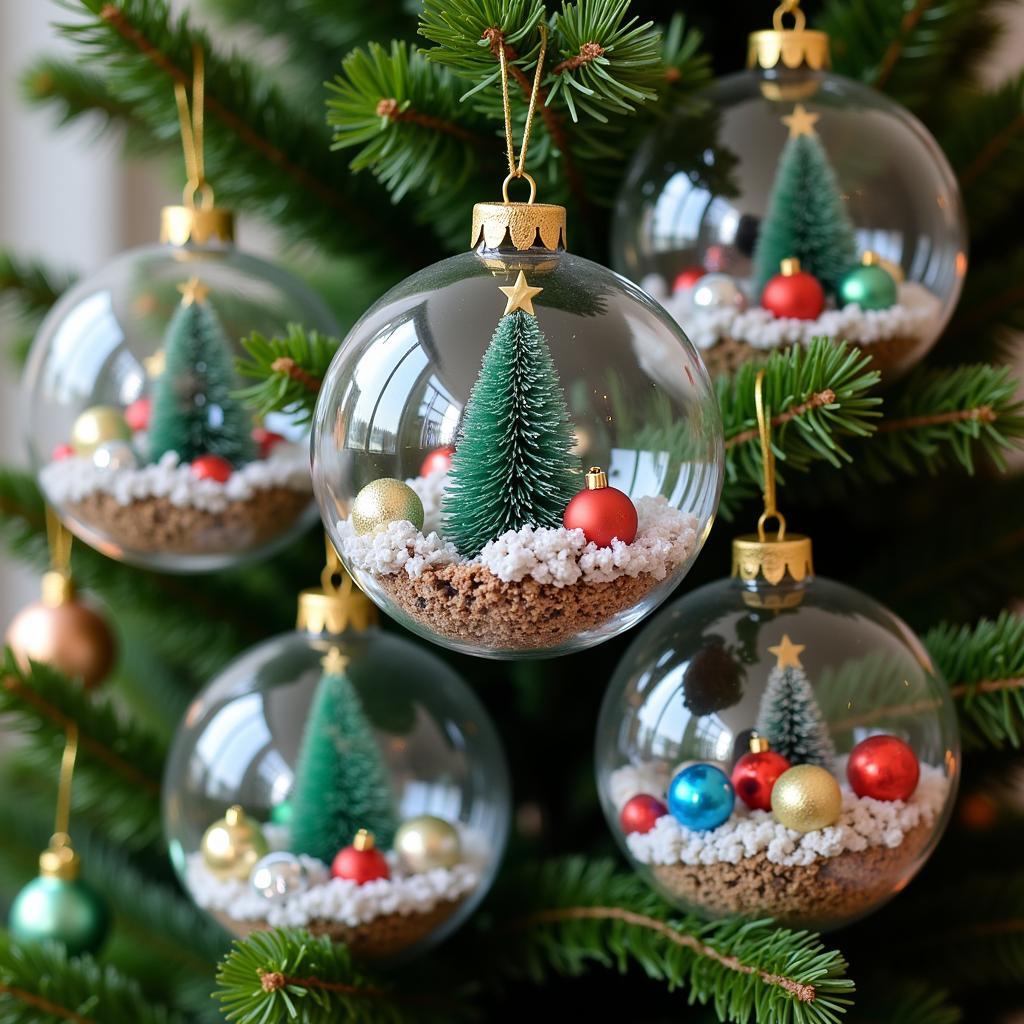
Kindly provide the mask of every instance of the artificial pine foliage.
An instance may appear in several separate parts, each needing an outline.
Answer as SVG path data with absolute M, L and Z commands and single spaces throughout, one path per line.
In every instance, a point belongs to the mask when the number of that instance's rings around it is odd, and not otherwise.
M 577 442 L 559 379 L 545 339 L 535 317 L 520 308 L 502 317 L 485 354 L 481 370 L 466 407 L 443 505 L 445 533 L 465 556 L 474 556 L 490 541 L 509 531 L 526 526 L 561 527 L 565 507 L 580 488 L 579 460 L 571 453 Z
M 835 174 L 817 137 L 806 133 L 789 139 L 782 152 L 772 190 L 767 214 L 762 222 L 755 253 L 756 285 L 758 295 L 768 280 L 779 273 L 781 260 L 795 257 L 800 261 L 801 269 L 817 278 L 827 292 L 834 294 L 842 278 L 856 262 L 856 248 L 853 230 L 844 208 Z
M 372 832 L 379 847 L 389 848 L 396 828 L 395 807 L 382 757 L 357 691 L 338 660 L 327 665 L 318 685 L 300 746 L 292 796 L 292 842 L 295 852 L 305 853 L 329 864 L 340 849 L 350 844 L 359 828 Z
M 1024 1010 L 1022 819 L 1013 778 L 1024 740 L 1024 620 L 1011 609 L 1024 599 L 1023 473 L 995 471 L 1023 437 L 1015 355 L 1024 321 L 1024 248 L 1017 225 L 1024 188 L 1023 76 L 1004 21 L 1020 7 L 995 0 L 802 0 L 810 25 L 832 30 L 834 68 L 908 106 L 938 140 L 965 195 L 971 264 L 954 318 L 922 370 L 884 389 L 861 355 L 825 340 L 766 358 L 765 392 L 786 502 L 832 576 L 872 593 L 918 628 L 957 705 L 966 741 L 961 803 L 926 870 L 879 914 L 821 940 L 765 922 L 701 922 L 666 905 L 633 872 L 600 859 L 611 843 L 591 784 L 594 723 L 607 678 L 631 636 L 556 662 L 500 663 L 453 657 L 497 718 L 510 760 L 524 826 L 511 846 L 489 902 L 449 940 L 408 968 L 366 972 L 340 947 L 293 929 L 249 937 L 221 960 L 224 935 L 177 891 L 160 831 L 159 796 L 164 754 L 177 720 L 202 685 L 237 653 L 291 626 L 295 593 L 320 571 L 323 541 L 312 535 L 268 561 L 198 578 L 145 573 L 76 544 L 76 579 L 103 600 L 119 630 L 124 657 L 104 693 L 91 697 L 40 667 L 28 676 L 4 668 L 0 717 L 16 742 L 0 744 L 0 905 L 31 879 L 53 824 L 54 771 L 69 718 L 81 731 L 73 820 L 84 873 L 116 911 L 114 934 L 97 961 L 0 940 L 0 1022 L 22 1024 L 64 1021 L 301 1024 L 345 1019 L 373 1024 L 430 1019 L 545 1020 L 566 1005 L 578 1019 L 605 1020 L 611 1005 L 630 1020 L 778 1024 L 1008 1024 Z M 665 25 L 666 5 L 644 0 L 381 0 L 367 5 L 325 0 L 68 0 L 50 5 L 64 44 L 57 54 L 26 54 L 19 70 L 24 97 L 61 124 L 112 127 L 110 140 L 181 165 L 173 84 L 191 80 L 193 45 L 206 51 L 206 171 L 222 203 L 274 227 L 315 257 L 303 265 L 339 314 L 341 337 L 374 297 L 408 274 L 464 248 L 469 204 L 494 197 L 503 169 L 497 53 L 480 35 L 499 29 L 513 70 L 512 113 L 521 131 L 544 18 L 550 54 L 527 163 L 545 202 L 567 201 L 573 251 L 607 264 L 609 211 L 637 145 L 710 77 L 742 67 L 746 31 L 768 27 L 771 6 L 690 0 L 686 24 Z M 310 410 L 334 343 L 296 325 L 281 339 L 252 339 L 247 378 L 258 411 Z M 743 523 L 760 508 L 753 364 L 715 383 L 726 435 L 725 511 Z M 0 299 L 15 321 L 2 340 L 13 359 L 69 278 L 17 251 L 0 255 Z M 44 504 L 30 475 L 5 466 L 0 471 L 0 538 L 8 552 L 39 572 L 46 567 Z M 630 443 L 686 455 L 672 419 L 624 404 L 613 415 L 631 418 Z M 732 530 L 715 528 L 685 587 L 720 577 Z M 715 135 L 710 114 L 681 140 L 678 156 Z M 592 41 L 605 50 L 598 60 L 574 62 Z
M 186 296 L 169 323 L 164 340 L 165 366 L 155 388 L 151 427 L 149 433 L 150 457 L 155 462 L 168 451 L 175 451 L 185 464 L 207 453 L 220 456 L 236 467 L 255 457 L 255 448 L 251 437 L 252 413 L 231 394 L 236 385 L 228 343 L 214 310 L 206 298 L 190 299 Z
M 807 676 L 802 667 L 778 666 L 770 674 L 761 700 L 757 721 L 757 730 L 768 739 L 773 750 L 787 758 L 792 765 L 811 764 L 833 770 L 836 751 Z

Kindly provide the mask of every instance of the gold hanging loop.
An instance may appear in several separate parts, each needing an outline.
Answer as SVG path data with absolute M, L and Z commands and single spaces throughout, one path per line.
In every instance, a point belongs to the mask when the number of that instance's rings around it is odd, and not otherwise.
M 761 541 L 765 540 L 765 525 L 768 520 L 775 519 L 779 525 L 776 540 L 781 541 L 785 539 L 786 522 L 784 516 L 777 509 L 776 496 L 775 458 L 771 443 L 771 425 L 770 412 L 766 407 L 763 395 L 765 370 L 761 369 L 758 373 L 755 382 L 755 404 L 762 457 L 764 510 L 758 521 L 758 536 Z
M 73 540 L 73 536 L 63 524 L 56 510 L 51 506 L 47 504 L 45 511 L 47 539 L 50 557 L 50 566 L 52 570 L 66 576 L 70 576 L 70 557 Z
M 510 173 L 504 180 L 502 186 L 503 201 L 506 203 L 510 202 L 508 189 L 510 184 L 515 178 L 520 177 L 526 180 L 530 186 L 530 196 L 527 204 L 533 205 L 536 198 L 537 189 L 535 180 L 528 172 L 522 172 L 518 174 Z
M 174 85 L 187 176 L 188 180 L 183 190 L 183 202 L 186 207 L 194 208 L 197 194 L 201 197 L 201 209 L 211 209 L 214 204 L 214 195 L 212 187 L 205 177 L 204 142 L 205 75 L 204 60 L 204 51 L 199 43 L 193 45 L 193 78 L 191 111 L 185 85 L 179 82 Z
M 542 77 L 547 45 L 547 28 L 543 23 L 539 26 L 541 35 L 541 41 L 523 134 L 518 162 L 515 157 L 509 87 L 508 61 L 504 45 L 498 46 L 498 54 L 500 63 L 506 144 L 509 173 L 503 185 L 503 193 L 508 203 L 507 188 L 510 179 L 520 177 L 528 177 L 531 184 L 531 196 L 529 202 L 533 204 L 536 194 L 535 182 L 525 172 L 525 164 Z
M 795 20 L 791 30 L 802 31 L 806 28 L 806 16 L 799 6 L 800 0 L 781 0 L 773 15 L 773 26 L 776 31 L 786 31 L 783 19 L 786 14 L 791 14 Z
M 77 724 L 70 722 L 66 730 L 66 740 L 61 762 L 57 803 L 54 832 L 58 835 L 67 835 L 69 831 L 69 826 L 73 777 L 77 756 L 79 734 Z

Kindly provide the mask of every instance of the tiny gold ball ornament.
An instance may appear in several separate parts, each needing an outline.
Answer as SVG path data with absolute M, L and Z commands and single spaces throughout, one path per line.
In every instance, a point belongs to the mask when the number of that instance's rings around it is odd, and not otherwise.
M 129 441 L 131 437 L 131 432 L 121 412 L 112 406 L 95 406 L 87 409 L 78 416 L 73 425 L 71 437 L 71 446 L 77 456 L 91 456 L 98 447 L 106 442 L 118 440 Z
M 842 796 L 838 782 L 827 770 L 818 766 L 805 764 L 790 768 L 777 779 L 771 792 L 771 806 L 776 819 L 786 827 L 804 833 L 831 826 L 838 820 L 842 809 Z
M 236 805 L 229 808 L 223 818 L 213 823 L 203 835 L 200 848 L 204 863 L 211 873 L 223 880 L 231 879 L 248 880 L 255 864 L 268 853 L 268 845 L 258 825 L 247 816 L 241 806 Z
M 395 833 L 394 848 L 407 868 L 414 873 L 424 872 L 438 868 L 452 867 L 461 860 L 461 844 L 457 830 L 448 821 L 432 815 L 423 815 L 406 820 Z
M 112 669 L 116 655 L 116 642 L 109 626 L 99 614 L 77 600 L 70 580 L 61 573 L 49 572 L 43 578 L 43 599 L 26 606 L 14 618 L 6 631 L 5 640 L 21 669 L 28 672 L 30 661 L 48 665 L 72 679 L 80 679 L 87 690 L 99 685 Z
M 354 500 L 351 515 L 352 524 L 357 534 L 373 533 L 386 528 L 392 522 L 408 520 L 420 531 L 424 523 L 424 511 L 422 501 L 413 489 L 401 480 L 390 478 L 382 478 L 372 482 L 361 489 Z

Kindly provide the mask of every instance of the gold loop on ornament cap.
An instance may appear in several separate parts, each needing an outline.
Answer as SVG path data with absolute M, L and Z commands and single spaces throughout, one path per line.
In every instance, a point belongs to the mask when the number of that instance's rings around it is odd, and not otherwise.
M 536 183 L 528 173 L 508 174 L 502 185 L 503 203 L 478 203 L 474 205 L 472 225 L 471 248 L 476 249 L 482 244 L 485 250 L 495 250 L 510 246 L 516 250 L 542 249 L 554 252 L 566 250 L 566 209 L 561 205 L 535 203 Z M 529 202 L 513 202 L 508 199 L 508 186 L 513 177 L 522 177 L 529 182 L 531 189 Z
M 321 575 L 321 587 L 303 590 L 299 596 L 298 610 L 296 627 L 297 631 L 317 635 L 324 634 L 339 635 L 350 629 L 362 631 L 376 624 L 378 620 L 376 607 L 345 571 L 331 541 L 325 537 L 326 563 Z
M 799 0 L 782 0 L 773 17 L 773 29 L 751 33 L 748 39 L 747 69 L 761 68 L 766 71 L 781 67 L 792 70 L 803 68 L 816 71 L 827 70 L 830 66 L 829 36 L 823 31 L 806 29 L 806 17 L 799 7 Z M 793 15 L 794 23 L 791 28 L 785 28 L 784 19 L 787 14 Z

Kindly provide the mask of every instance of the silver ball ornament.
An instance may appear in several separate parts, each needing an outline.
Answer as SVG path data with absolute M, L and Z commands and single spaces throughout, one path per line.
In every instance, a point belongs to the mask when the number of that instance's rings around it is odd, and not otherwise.
M 296 855 L 286 852 L 277 852 L 266 855 L 255 864 L 250 875 L 250 886 L 257 894 L 271 902 L 281 901 L 305 891 L 309 885 L 308 871 Z
M 694 311 L 711 311 L 728 309 L 743 310 L 746 305 L 746 299 L 738 284 L 730 275 L 722 273 L 709 273 L 699 278 L 689 293 L 689 302 Z
M 92 453 L 92 463 L 98 469 L 110 471 L 134 469 L 137 464 L 137 458 L 132 448 L 126 441 L 113 440 L 100 443 Z

